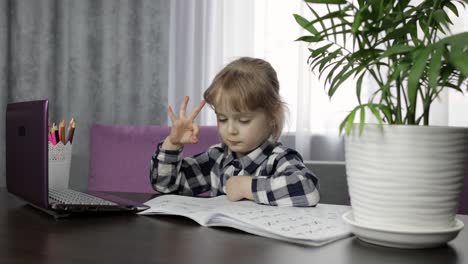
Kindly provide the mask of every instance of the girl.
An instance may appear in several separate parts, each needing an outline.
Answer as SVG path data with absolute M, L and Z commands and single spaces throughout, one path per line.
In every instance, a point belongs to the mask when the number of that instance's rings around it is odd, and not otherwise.
M 279 84 L 276 73 L 269 63 L 260 59 L 244 57 L 230 63 L 217 74 L 209 88 L 204 92 L 204 100 L 186 117 L 186 109 L 189 98 L 185 96 L 178 118 L 168 105 L 168 113 L 173 125 L 170 134 L 158 147 L 152 158 L 150 176 L 153 187 L 156 191 L 164 193 L 176 193 L 186 195 L 197 195 L 209 191 L 211 196 L 226 194 L 230 201 L 249 199 L 261 204 L 299 206 L 314 206 L 319 202 L 318 179 L 305 166 L 300 155 L 295 151 L 285 147 L 277 141 L 282 130 L 284 119 L 284 105 L 279 94 Z M 205 152 L 189 158 L 180 158 L 184 144 L 193 144 L 198 142 L 198 126 L 194 121 L 206 102 L 213 108 L 217 117 L 217 127 L 222 143 L 211 147 Z

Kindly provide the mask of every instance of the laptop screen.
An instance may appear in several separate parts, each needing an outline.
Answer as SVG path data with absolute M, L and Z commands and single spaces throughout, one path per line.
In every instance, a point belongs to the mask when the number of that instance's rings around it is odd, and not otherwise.
M 48 124 L 48 100 L 40 100 L 34 101 L 11 103 L 7 105 L 6 118 L 6 180 L 7 190 L 11 193 L 38 207 L 48 208 L 48 142 L 47 138 Z

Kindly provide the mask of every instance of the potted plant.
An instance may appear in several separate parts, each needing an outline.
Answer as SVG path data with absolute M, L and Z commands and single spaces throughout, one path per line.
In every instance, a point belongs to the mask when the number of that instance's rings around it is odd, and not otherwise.
M 450 12 L 457 16 L 460 9 L 464 10 L 466 1 L 430 0 L 411 1 L 407 0 L 359 0 L 350 2 L 343 0 L 306 0 L 312 19 L 294 15 L 298 24 L 308 33 L 297 40 L 309 43 L 310 55 L 307 62 L 325 83 L 325 89 L 331 99 L 346 80 L 352 81 L 355 87 L 358 104 L 345 118 L 339 129 L 346 132 L 345 144 L 346 168 L 354 222 L 361 226 L 382 230 L 396 230 L 422 233 L 453 228 L 456 223 L 455 215 L 458 207 L 458 198 L 463 186 L 464 171 L 468 160 L 468 128 L 430 126 L 429 119 L 432 104 L 444 90 L 453 89 L 461 93 L 466 92 L 468 71 L 468 32 L 450 35 Z M 376 91 L 364 102 L 361 95 L 363 83 L 373 83 Z M 329 11 L 321 15 L 315 10 L 316 4 L 323 4 Z M 378 124 L 364 124 L 368 113 L 376 119 Z M 436 245 L 416 243 L 404 247 L 423 247 Z

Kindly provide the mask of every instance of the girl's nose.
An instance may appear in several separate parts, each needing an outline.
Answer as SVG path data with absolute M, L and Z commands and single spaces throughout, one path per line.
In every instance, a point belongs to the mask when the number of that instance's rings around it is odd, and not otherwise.
M 238 130 L 235 124 L 233 123 L 235 122 L 229 121 L 228 124 L 228 133 L 233 134 L 237 134 L 238 132 Z

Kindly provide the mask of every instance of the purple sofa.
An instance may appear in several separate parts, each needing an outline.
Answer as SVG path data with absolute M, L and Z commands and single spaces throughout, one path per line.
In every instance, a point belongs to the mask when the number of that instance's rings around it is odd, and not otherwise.
M 101 191 L 131 192 L 150 193 L 155 192 L 151 186 L 149 179 L 150 160 L 158 144 L 169 134 L 170 128 L 163 126 L 131 126 L 100 124 L 94 123 L 91 128 L 90 153 L 90 171 L 88 179 L 88 190 Z M 215 126 L 200 127 L 199 144 L 185 145 L 183 154 L 185 156 L 190 156 L 204 151 L 210 146 L 220 142 L 216 128 Z

